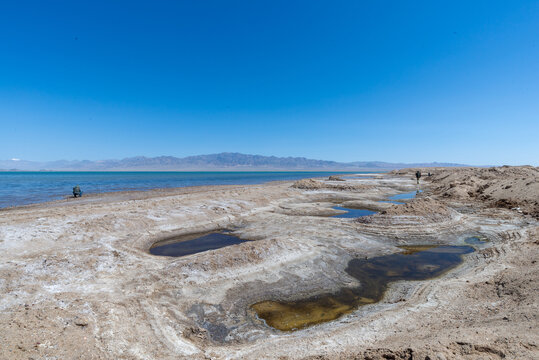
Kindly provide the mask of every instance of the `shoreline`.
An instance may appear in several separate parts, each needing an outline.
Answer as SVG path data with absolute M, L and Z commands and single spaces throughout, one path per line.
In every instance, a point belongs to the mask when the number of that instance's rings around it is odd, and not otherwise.
M 0 250 L 5 255 L 0 267 L 0 324 L 4 330 L 0 337 L 0 357 L 18 359 L 33 357 L 84 358 L 88 353 L 97 358 L 156 359 L 239 359 L 243 358 L 336 359 L 393 356 L 400 360 L 411 348 L 415 358 L 500 356 L 527 359 L 538 355 L 539 336 L 528 328 L 533 325 L 539 300 L 533 284 L 539 277 L 537 269 L 539 221 L 514 210 L 491 206 L 484 201 L 445 197 L 445 173 L 421 183 L 422 193 L 400 205 L 379 202 L 393 195 L 418 189 L 410 174 L 383 174 L 372 179 L 294 181 L 279 181 L 250 185 L 198 186 L 98 194 L 75 201 L 56 201 L 0 210 Z M 462 243 L 466 237 L 477 234 L 489 238 L 489 244 L 466 256 L 465 263 L 434 280 L 392 283 L 381 302 L 365 306 L 335 320 L 291 333 L 283 333 L 265 326 L 249 312 L 249 305 L 264 300 L 290 300 L 361 284 L 344 272 L 349 260 L 397 253 L 402 245 L 448 245 Z M 252 241 L 178 258 L 158 257 L 147 251 L 157 240 L 173 236 L 222 229 L 233 229 L 232 234 Z M 331 218 L 340 212 L 331 208 L 336 205 L 375 206 L 378 214 L 357 219 Z
M 142 172 L 128 172 L 135 175 L 143 174 L 169 174 L 173 173 L 184 174 L 217 174 L 221 175 L 226 174 L 262 174 L 266 175 L 277 174 L 302 174 L 307 175 L 292 179 L 274 180 L 261 178 L 259 181 L 249 182 L 253 179 L 246 178 L 242 180 L 240 177 L 237 184 L 224 183 L 227 181 L 222 180 L 223 184 L 204 184 L 204 179 L 200 185 L 166 186 L 159 186 L 163 184 L 156 183 L 154 187 L 147 187 L 139 185 L 139 189 L 106 189 L 96 192 L 88 192 L 83 188 L 84 193 L 82 197 L 94 197 L 97 195 L 111 193 L 122 193 L 134 191 L 139 191 L 144 192 L 158 190 L 177 189 L 186 187 L 207 186 L 213 186 L 228 185 L 237 186 L 253 184 L 262 184 L 274 181 L 292 181 L 297 179 L 306 178 L 318 175 L 330 176 L 335 175 L 360 174 L 360 172 L 340 173 L 331 172 L 293 171 L 288 171 L 276 172 L 272 171 L 222 172 L 218 171 L 200 172 L 166 172 L 162 171 L 153 172 L 140 171 Z M 9 206 L 0 206 L 0 210 L 8 208 L 13 208 L 50 202 L 63 201 L 73 198 L 68 191 L 63 195 L 58 194 L 58 198 L 38 200 L 36 202 L 17 204 Z M 58 172 L 51 172 L 51 174 L 117 174 L 117 172 L 106 171 L 102 172 L 81 172 L 62 171 Z M 26 171 L 19 174 L 42 174 L 42 172 L 36 171 Z M 188 181 L 191 179 L 179 179 L 175 182 Z M 104 186 L 102 183 L 94 186 Z M 148 181 L 152 181 L 151 177 Z M 191 181 L 196 181 L 196 178 Z
M 344 173 L 384 173 L 392 171 L 392 169 L 368 169 L 348 170 L 338 169 L 334 170 L 330 169 L 318 170 L 304 170 L 306 169 L 295 170 L 291 169 L 287 170 L 282 169 L 270 170 L 243 170 L 245 169 L 237 170 L 223 169 L 221 170 L 0 170 L 0 173 L 17 173 L 21 172 L 30 173 L 103 173 L 124 173 L 128 172 L 135 173 L 208 173 Z

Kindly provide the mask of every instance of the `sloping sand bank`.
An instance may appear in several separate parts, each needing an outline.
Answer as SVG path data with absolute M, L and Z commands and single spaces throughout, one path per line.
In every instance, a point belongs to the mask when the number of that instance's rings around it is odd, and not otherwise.
M 539 271 L 538 170 L 533 167 L 485 169 L 436 169 L 430 178 L 422 177 L 418 198 L 401 205 L 379 202 L 395 194 L 417 190 L 412 169 L 367 179 L 327 180 L 270 183 L 265 185 L 204 187 L 109 194 L 61 201 L 0 211 L 0 359 L 435 359 L 539 359 Z M 365 306 L 339 319 L 293 332 L 281 332 L 267 326 L 248 309 L 251 304 L 265 300 L 292 300 L 359 284 L 344 271 L 349 260 L 396 253 L 401 245 L 461 245 L 469 236 L 484 236 L 490 241 L 465 258 L 464 264 L 434 280 L 393 283 L 381 302 Z M 249 242 L 178 258 L 154 256 L 147 251 L 154 242 L 171 236 L 225 229 Z M 327 217 L 336 213 L 332 206 L 347 203 L 381 212 L 358 220 Z

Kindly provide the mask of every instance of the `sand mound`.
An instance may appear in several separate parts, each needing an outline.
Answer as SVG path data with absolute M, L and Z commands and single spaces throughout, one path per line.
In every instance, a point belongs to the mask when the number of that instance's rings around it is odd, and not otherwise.
M 381 214 L 391 215 L 395 216 L 400 215 L 423 216 L 427 216 L 435 214 L 445 216 L 450 216 L 451 212 L 445 205 L 433 199 L 429 198 L 425 198 L 423 199 L 415 199 L 405 204 L 393 206 L 388 209 L 381 212 Z
M 451 172 L 440 172 L 432 177 L 433 192 L 446 198 L 465 199 L 477 199 L 486 202 L 491 206 L 516 209 L 539 219 L 539 169 L 535 167 L 513 167 L 505 166 L 493 168 L 469 168 Z
M 325 186 L 322 182 L 311 179 L 303 179 L 295 182 L 292 186 L 293 188 L 304 189 L 311 189 L 309 190 L 317 189 L 321 189 Z
M 479 200 L 493 207 L 500 207 L 518 210 L 539 219 L 539 168 L 530 166 L 503 166 L 488 168 L 440 168 L 418 169 L 405 169 L 392 172 L 393 174 L 414 176 L 415 171 L 420 170 L 424 175 L 420 180 L 431 184 L 431 189 L 433 194 L 447 199 L 466 202 Z M 427 172 L 433 173 L 432 177 L 424 176 Z
M 389 218 L 398 217 L 407 217 L 419 222 L 440 222 L 449 220 L 452 216 L 454 212 L 442 203 L 431 198 L 424 198 L 422 199 L 415 199 L 405 204 L 399 205 L 395 205 L 377 214 L 360 218 L 356 221 L 363 223 L 370 223 L 384 221 Z

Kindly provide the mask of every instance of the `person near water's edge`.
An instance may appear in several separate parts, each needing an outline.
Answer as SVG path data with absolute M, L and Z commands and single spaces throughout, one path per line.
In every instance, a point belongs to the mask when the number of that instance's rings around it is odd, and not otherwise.
M 73 187 L 73 195 L 76 199 L 77 196 L 80 197 L 82 196 L 82 192 L 79 185 L 75 185 L 77 186 Z
M 419 184 L 419 180 L 421 176 L 421 172 L 418 170 L 415 175 L 417 180 L 417 184 Z

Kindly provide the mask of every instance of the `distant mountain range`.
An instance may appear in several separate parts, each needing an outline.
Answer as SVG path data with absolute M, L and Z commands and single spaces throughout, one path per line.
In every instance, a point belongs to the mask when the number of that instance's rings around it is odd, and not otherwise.
M 309 159 L 302 157 L 281 157 L 243 154 L 239 153 L 221 153 L 217 154 L 202 155 L 180 158 L 169 156 L 163 156 L 150 158 L 141 156 L 126 158 L 120 160 L 72 161 L 63 160 L 48 162 L 39 162 L 16 159 L 6 160 L 0 160 L 0 170 L 8 171 L 12 170 L 27 171 L 157 171 L 275 171 L 281 170 L 286 171 L 299 171 L 303 170 L 330 171 L 338 170 L 347 171 L 391 170 L 410 167 L 459 167 L 468 165 L 449 163 L 391 163 L 375 161 L 361 161 L 345 163 L 340 162 Z

